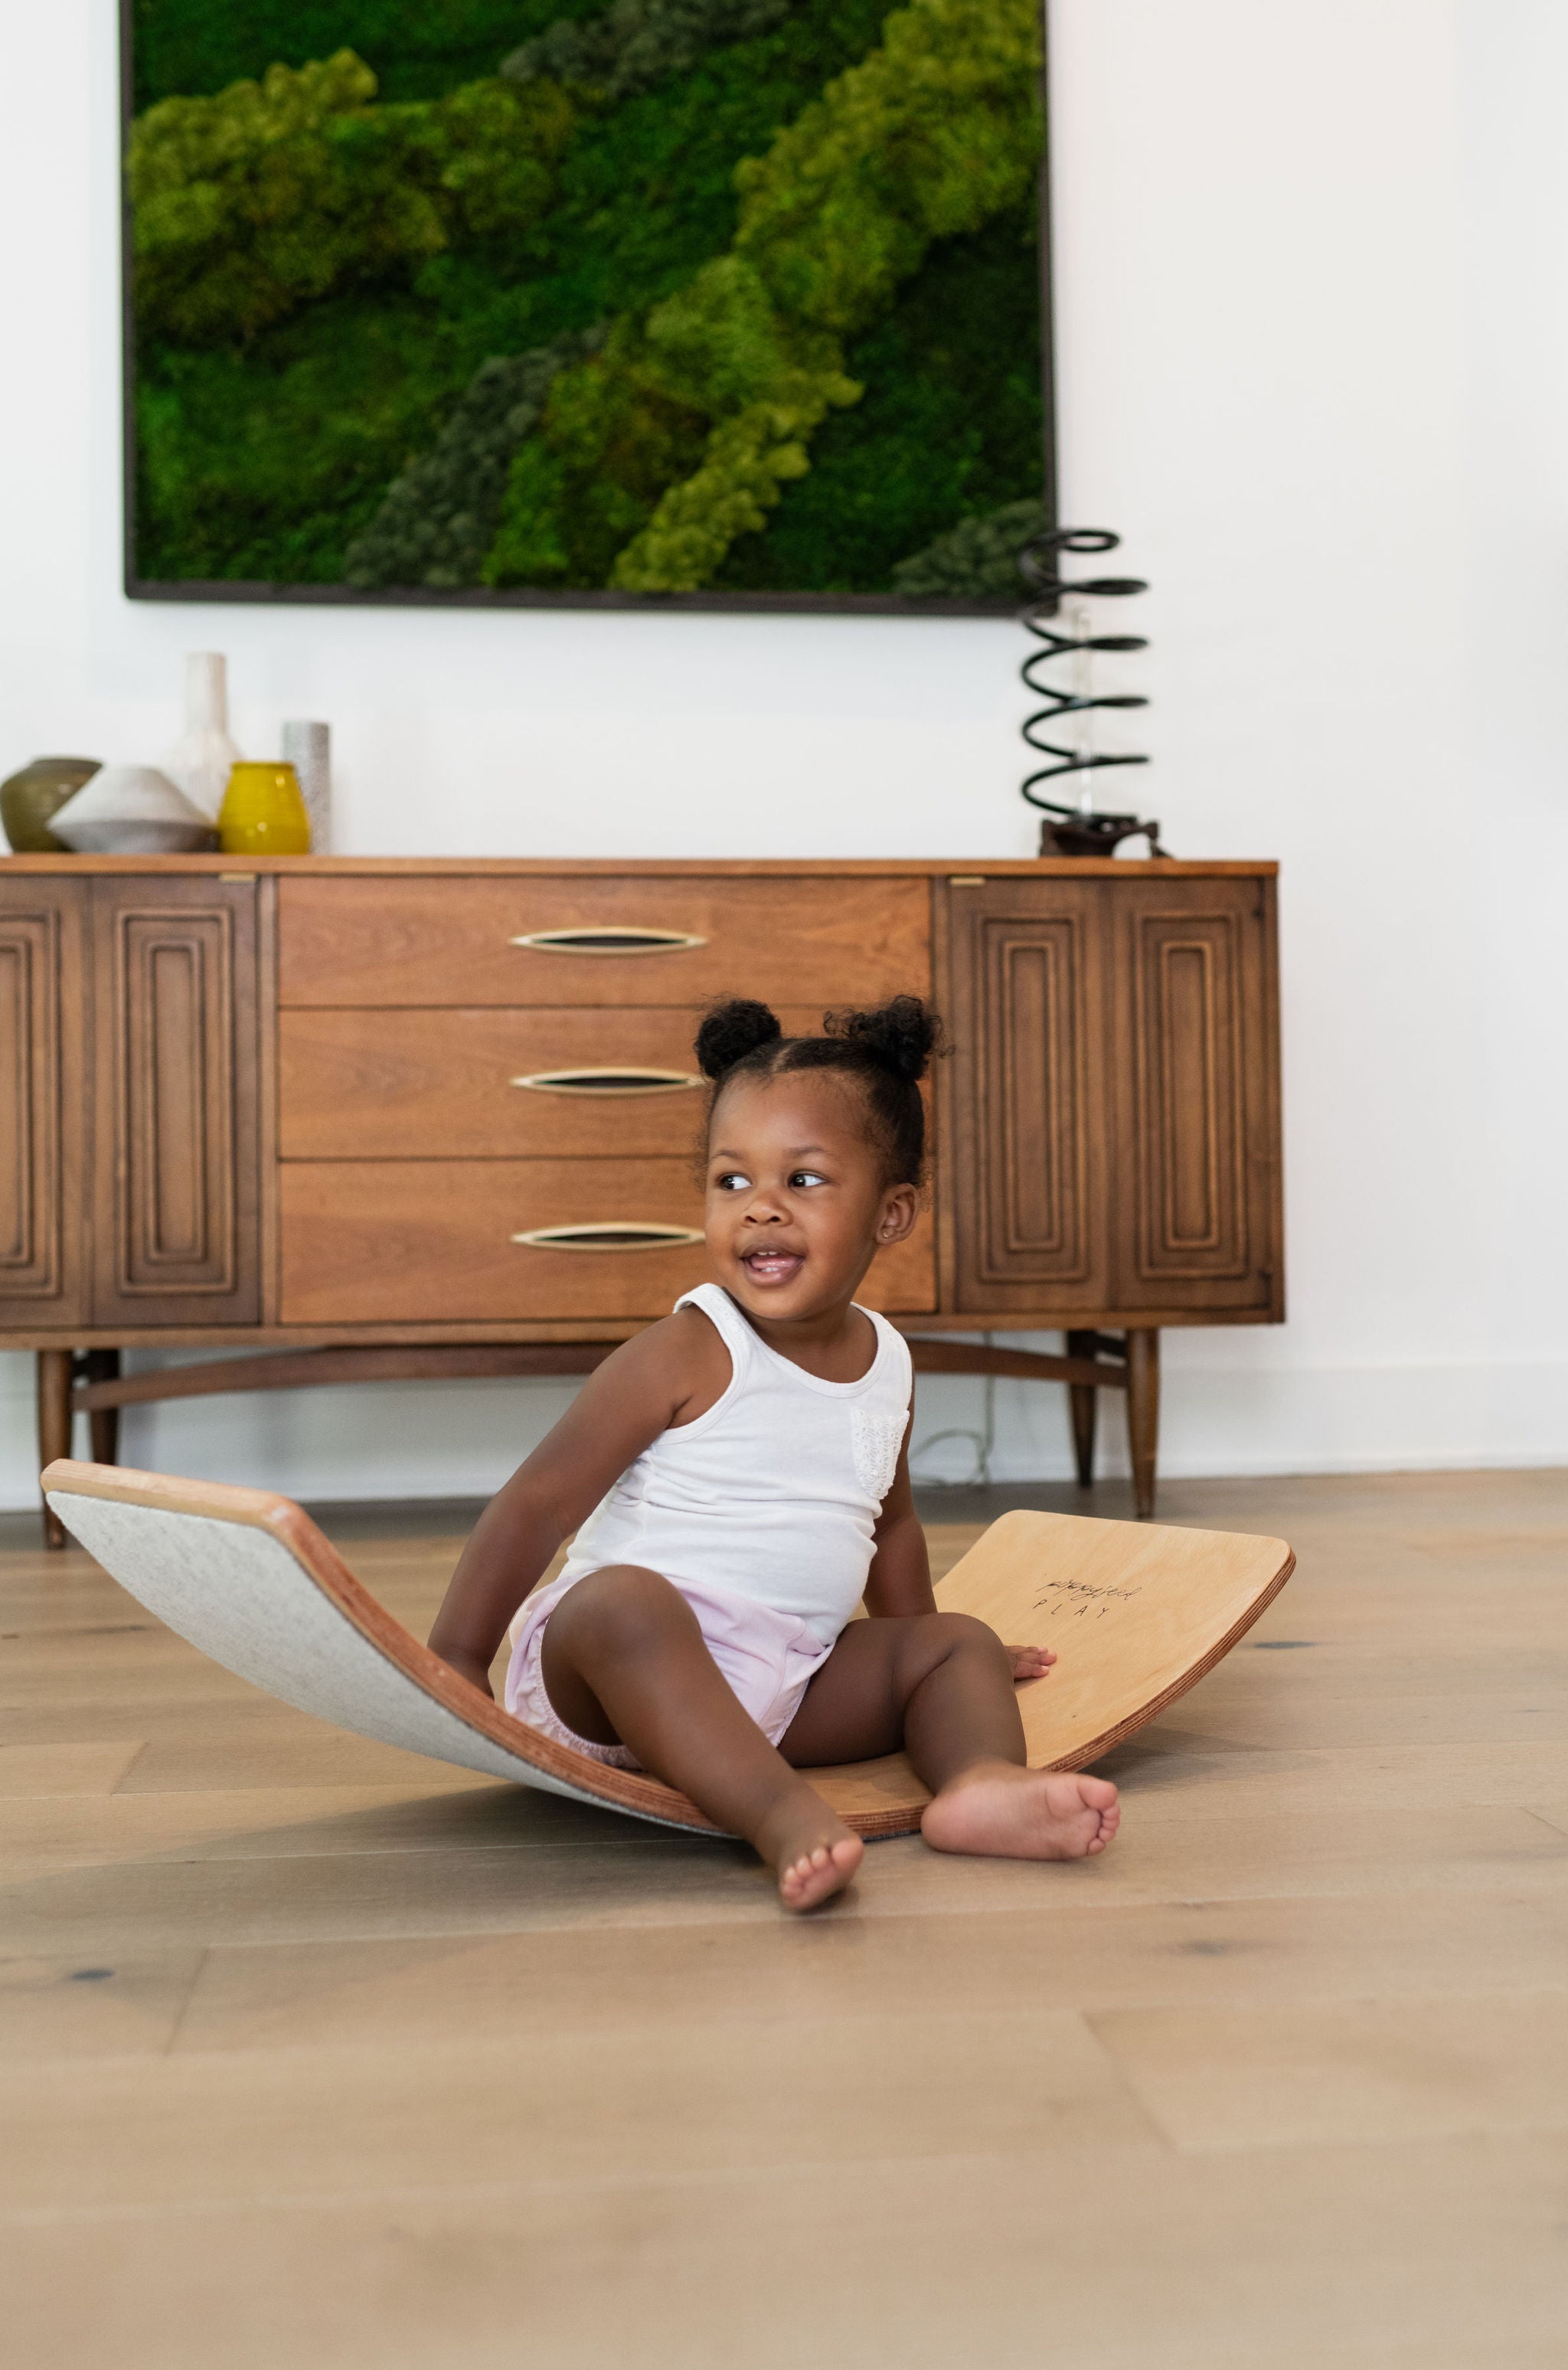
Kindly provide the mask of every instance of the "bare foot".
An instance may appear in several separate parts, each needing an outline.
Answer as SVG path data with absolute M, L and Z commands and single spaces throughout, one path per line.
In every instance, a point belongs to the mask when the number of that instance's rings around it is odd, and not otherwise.
M 1101 1853 L 1115 1835 L 1121 1817 L 1116 1788 L 1108 1781 L 1079 1774 L 1034 1771 L 1002 1762 L 985 1762 L 969 1769 L 945 1786 L 922 1814 L 921 1830 L 925 1841 L 938 1851 L 1046 1859 L 1070 1859 Z
M 808 1799 L 801 1805 L 792 1804 L 777 1820 L 776 1826 L 759 1838 L 758 1848 L 775 1870 L 781 1901 L 785 1908 L 798 1912 L 815 1907 L 850 1883 L 864 1857 L 864 1845 L 818 1798 L 803 1789 Z

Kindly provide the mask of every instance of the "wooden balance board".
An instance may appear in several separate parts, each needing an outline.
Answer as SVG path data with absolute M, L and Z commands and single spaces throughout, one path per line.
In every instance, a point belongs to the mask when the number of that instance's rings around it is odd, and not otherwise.
M 124 1588 L 167 1626 L 230 1671 L 303 1710 L 380 1742 L 681 1829 L 721 1833 L 682 1795 L 649 1775 L 608 1767 L 519 1721 L 465 1682 L 406 1630 L 370 1595 L 300 1506 L 270 1493 L 61 1459 L 42 1475 L 49 1503 L 75 1537 Z M 1222 1659 L 1286 1582 L 1295 1557 L 1280 1539 L 1015 1511 L 1001 1517 L 936 1587 L 940 1605 L 982 1618 L 1007 1642 L 1054 1647 L 1057 1669 L 1019 1691 L 1031 1766 L 1070 1770 L 1092 1764 L 1150 1721 Z M 869 1838 L 912 1832 L 929 1795 L 902 1754 L 804 1773 L 849 1825 Z

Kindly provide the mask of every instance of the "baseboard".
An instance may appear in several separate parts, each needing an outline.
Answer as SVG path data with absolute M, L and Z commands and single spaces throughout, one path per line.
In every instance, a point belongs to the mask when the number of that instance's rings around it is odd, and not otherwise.
M 1160 1469 L 1173 1478 L 1547 1467 L 1568 1463 L 1568 1358 L 1296 1365 L 1279 1362 L 1286 1336 L 1169 1332 L 1166 1336 Z M 570 1399 L 571 1383 L 514 1381 L 360 1386 L 329 1391 L 243 1395 L 128 1409 L 120 1455 L 127 1463 L 273 1488 L 309 1501 L 365 1502 L 487 1498 L 537 1442 Z M 1023 1484 L 1067 1479 L 1072 1467 L 1064 1389 L 1002 1381 L 991 1386 L 992 1434 L 988 1469 L 994 1481 Z M 917 1443 L 943 1431 L 977 1435 L 942 1443 L 916 1465 L 922 1482 L 957 1484 L 977 1477 L 988 1386 L 972 1377 L 922 1377 L 917 1393 Z M 0 1359 L 0 1509 L 36 1505 L 32 1361 L 14 1352 Z M 1103 1393 L 1099 1467 L 1108 1478 L 1127 1473 L 1125 1412 L 1117 1393 Z

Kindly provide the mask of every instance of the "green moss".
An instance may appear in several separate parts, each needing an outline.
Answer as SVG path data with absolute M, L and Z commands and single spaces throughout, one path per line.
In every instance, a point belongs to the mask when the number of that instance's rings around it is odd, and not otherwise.
M 342 581 L 347 546 L 371 520 L 390 481 L 429 442 L 429 423 L 462 392 L 478 362 L 456 338 L 429 340 L 416 300 L 380 294 L 334 305 L 338 332 L 328 340 L 312 337 L 309 316 L 267 340 L 267 352 L 159 353 L 143 380 L 139 398 L 138 568 L 143 577 L 160 581 L 219 579 L 307 583 Z
M 130 145 L 126 176 L 133 204 L 138 316 L 142 330 L 189 345 L 250 339 L 310 302 L 349 283 L 401 277 L 453 245 L 518 238 L 547 208 L 576 113 L 561 86 L 540 79 L 522 86 L 495 79 L 463 86 L 439 101 L 379 106 L 374 75 L 350 50 L 296 71 L 275 63 L 259 81 L 241 80 L 213 98 L 166 98 L 137 121 Z
M 902 599 L 981 602 L 1017 610 L 1028 592 L 1019 563 L 1026 546 L 1046 531 L 1048 522 L 1044 502 L 1032 498 L 1007 503 L 987 513 L 969 516 L 942 533 L 919 552 L 898 563 L 892 571 L 892 589 Z
M 720 388 L 709 388 L 703 404 L 717 423 L 701 471 L 668 491 L 646 531 L 616 558 L 613 581 L 638 592 L 692 591 L 711 581 L 736 535 L 757 533 L 778 499 L 776 481 L 805 476 L 805 443 L 827 413 L 860 394 L 843 368 L 839 339 L 868 326 L 921 262 L 934 239 L 972 230 L 1032 194 L 1039 157 L 1038 25 L 1034 0 L 915 0 L 886 19 L 882 44 L 837 79 L 758 156 L 737 169 L 741 214 L 728 264 L 710 264 L 695 284 L 720 283 L 731 308 L 754 286 L 773 316 L 780 367 L 771 383 L 755 386 L 750 431 L 741 437 Z
M 697 465 L 707 427 L 704 416 L 640 380 L 624 367 L 624 350 L 635 337 L 623 324 L 605 354 L 562 373 L 551 390 L 540 435 L 548 466 L 537 457 L 539 444 L 524 443 L 516 458 L 502 505 L 499 531 L 484 569 L 485 581 L 495 585 L 528 583 L 532 552 L 559 554 L 565 568 L 552 556 L 550 581 L 582 589 L 604 586 L 616 554 L 647 522 L 665 485 Z
M 678 82 L 581 123 L 559 171 L 556 202 L 527 236 L 446 250 L 416 270 L 411 285 L 377 293 L 350 290 L 314 304 L 254 339 L 243 355 L 184 351 L 144 334 L 139 366 L 138 573 L 150 580 L 342 581 L 344 555 L 404 468 L 432 447 L 475 373 L 488 356 L 520 354 L 676 289 L 733 236 L 737 213 L 733 170 L 819 89 L 823 70 L 837 70 L 877 37 L 886 0 L 815 0 L 766 39 L 717 53 Z M 650 513 L 652 499 L 629 511 L 608 493 L 574 549 L 603 555 L 602 571 Z M 498 553 L 505 581 L 532 581 Z M 702 454 L 698 433 L 681 456 L 693 468 Z M 541 21 L 567 13 L 548 0 Z
M 573 563 L 560 527 L 566 506 L 567 475 L 564 460 L 539 441 L 526 443 L 512 461 L 499 528 L 481 569 L 485 581 L 494 586 L 521 585 L 564 587 L 572 580 Z
M 787 488 L 764 535 L 738 542 L 714 581 L 716 590 L 887 592 L 894 568 L 961 518 L 1040 494 L 1043 463 L 1038 347 L 1038 255 L 1032 208 L 1019 207 L 969 236 L 939 243 L 882 323 L 846 348 L 846 367 L 866 388 L 859 406 L 832 415 L 813 440 L 810 474 Z
M 823 77 L 841 71 L 877 40 L 888 0 L 811 0 L 772 34 L 714 52 L 691 73 L 580 124 L 559 174 L 557 201 L 527 247 L 535 328 L 541 337 L 660 301 L 730 244 L 739 208 L 733 177 L 740 161 L 767 148 L 780 124 L 799 113 L 820 90 Z
M 587 19 L 558 18 L 543 37 L 522 43 L 501 63 L 502 74 L 523 82 L 540 74 L 594 93 L 612 105 L 685 72 L 714 48 L 755 38 L 775 28 L 796 0 L 611 0 L 611 5 Z
M 431 451 L 406 468 L 393 485 L 366 533 L 349 546 L 347 581 L 361 587 L 395 586 L 461 587 L 475 584 L 497 531 L 512 455 L 539 420 L 551 385 L 562 369 L 579 360 L 591 339 L 571 337 L 518 357 L 491 357 L 480 365 Z
M 210 96 L 243 77 L 258 77 L 276 61 L 296 67 L 349 47 L 369 61 L 380 79 L 383 99 L 397 101 L 437 98 L 459 84 L 496 73 L 503 57 L 557 19 L 594 14 L 601 0 L 133 0 L 136 112 L 170 95 Z
M 500 189 L 505 141 L 464 188 L 464 162 L 486 144 L 464 128 L 428 189 L 420 150 L 364 218 L 379 240 L 422 190 L 439 215 L 440 240 L 403 236 L 396 255 L 332 251 L 313 233 L 291 250 L 307 278 L 240 351 L 177 345 L 141 320 L 138 572 L 153 581 L 343 581 L 348 548 L 378 516 L 395 482 L 452 520 L 439 581 L 473 566 L 463 482 L 467 444 L 484 443 L 484 485 L 506 487 L 484 575 L 492 583 L 601 584 L 659 516 L 660 545 L 642 546 L 655 590 L 671 565 L 722 590 L 887 591 L 893 569 L 959 522 L 1038 493 L 1037 288 L 1024 207 L 976 230 L 1013 166 L 1019 126 L 996 114 L 966 148 L 949 91 L 916 123 L 860 144 L 872 169 L 824 205 L 821 95 L 882 40 L 887 0 L 794 0 L 786 19 L 758 39 L 711 48 L 697 65 L 612 107 L 589 107 L 554 161 L 554 193 Z M 380 78 L 377 119 L 396 121 L 396 101 L 441 101 L 445 122 L 455 86 L 492 78 L 501 59 L 558 20 L 594 14 L 576 0 L 137 0 L 140 96 L 196 95 L 352 45 Z M 560 374 L 544 422 L 509 459 L 489 428 L 476 439 L 464 408 L 492 357 L 521 358 L 603 321 L 616 322 L 624 383 L 602 362 Z M 715 301 L 709 268 L 734 252 L 745 203 L 764 308 Z M 934 0 L 984 78 L 980 24 L 1023 24 L 1014 0 Z M 715 6 L 712 23 L 744 24 L 744 7 Z M 742 199 L 735 167 L 758 159 Z

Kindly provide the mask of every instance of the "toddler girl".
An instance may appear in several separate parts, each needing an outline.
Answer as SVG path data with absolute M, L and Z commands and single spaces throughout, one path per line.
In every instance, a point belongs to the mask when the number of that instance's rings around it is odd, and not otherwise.
M 489 1505 L 463 1553 L 429 1640 L 434 1651 L 486 1693 L 490 1662 L 521 1601 L 504 1698 L 515 1715 L 590 1756 L 653 1772 L 759 1849 L 790 1909 L 811 1908 L 851 1881 L 864 1848 L 798 1771 L 905 1751 L 933 1796 L 921 1822 L 925 1841 L 941 1850 L 1060 1859 L 1103 1851 L 1119 1822 L 1115 1786 L 1093 1778 L 1029 1771 L 1013 1682 L 1044 1676 L 1053 1654 L 1004 1645 L 978 1619 L 937 1611 L 908 1468 L 912 1365 L 900 1334 L 853 1299 L 876 1251 L 906 1239 L 915 1225 L 923 1160 L 922 1077 L 938 1027 L 920 1000 L 902 995 L 877 1011 L 827 1017 L 824 1035 L 785 1040 L 773 1013 L 755 1001 L 724 1003 L 702 1022 L 696 1057 L 712 1085 L 705 1176 L 707 1243 L 715 1277 L 601 1364 L 555 1428 Z M 538 1578 L 575 1530 L 566 1570 L 542 1591 Z

